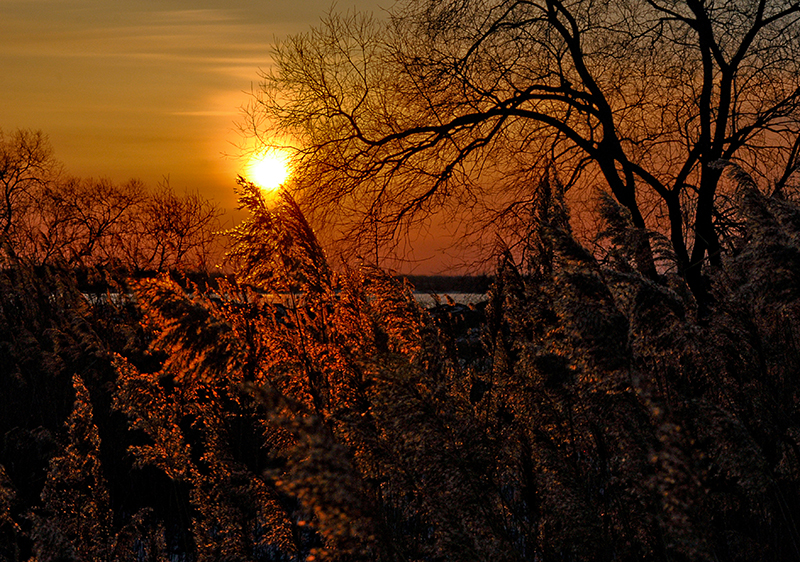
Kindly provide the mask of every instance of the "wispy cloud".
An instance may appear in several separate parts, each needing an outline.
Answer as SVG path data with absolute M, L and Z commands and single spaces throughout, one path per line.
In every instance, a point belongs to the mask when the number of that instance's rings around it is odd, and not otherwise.
M 230 176 L 230 161 L 224 170 L 215 164 L 218 154 L 227 150 L 241 107 L 249 100 L 247 92 L 259 79 L 259 69 L 269 68 L 271 47 L 275 38 L 308 29 L 326 9 L 329 1 L 305 0 L 0 0 L 0 121 L 0 127 L 20 126 L 42 128 L 63 140 L 55 146 L 65 161 L 96 162 L 98 167 L 89 173 L 114 173 L 107 169 L 111 154 L 118 154 L 118 165 L 136 171 L 135 175 L 154 176 L 185 170 L 186 176 L 201 179 L 199 174 Z M 350 1 L 373 2 L 382 0 L 339 0 L 340 5 Z

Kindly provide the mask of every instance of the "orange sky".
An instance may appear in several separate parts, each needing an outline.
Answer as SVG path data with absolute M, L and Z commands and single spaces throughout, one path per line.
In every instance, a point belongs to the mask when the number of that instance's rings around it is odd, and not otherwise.
M 0 0 L 0 127 L 7 131 L 17 128 L 41 129 L 49 135 L 58 157 L 74 175 L 107 177 L 121 182 L 136 176 L 152 186 L 167 176 L 175 189 L 196 188 L 226 208 L 235 207 L 234 180 L 245 164 L 237 157 L 242 139 L 235 129 L 240 107 L 248 101 L 247 92 L 258 83 L 258 71 L 269 67 L 271 44 L 288 34 L 305 31 L 330 9 L 330 3 L 311 0 L 227 0 L 221 1 L 149 0 Z M 392 0 L 343 0 L 336 3 L 336 10 L 356 8 L 380 14 Z

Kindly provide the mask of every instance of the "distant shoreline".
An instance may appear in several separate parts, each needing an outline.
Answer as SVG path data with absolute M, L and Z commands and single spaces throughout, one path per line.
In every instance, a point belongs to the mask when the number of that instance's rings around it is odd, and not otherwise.
M 485 294 L 489 289 L 493 281 L 493 277 L 488 275 L 477 275 L 473 276 L 467 275 L 450 276 L 446 275 L 398 275 L 397 277 L 408 281 L 414 288 L 415 292 L 420 293 L 474 293 Z

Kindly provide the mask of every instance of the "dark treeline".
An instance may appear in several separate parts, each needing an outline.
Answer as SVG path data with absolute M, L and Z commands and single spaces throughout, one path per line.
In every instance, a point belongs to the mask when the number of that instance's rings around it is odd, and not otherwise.
M 492 281 L 492 277 L 488 275 L 402 275 L 417 291 L 428 293 L 477 293 L 482 294 L 488 291 Z
M 168 276 L 131 280 L 136 300 L 110 299 L 87 303 L 70 268 L 15 266 L 0 277 L 0 561 L 157 560 L 437 560 L 786 560 L 800 558 L 800 450 L 798 318 L 800 295 L 800 205 L 764 195 L 743 181 L 737 196 L 744 237 L 710 280 L 714 306 L 699 317 L 694 297 L 678 275 L 652 280 L 636 270 L 631 253 L 619 243 L 625 216 L 607 208 L 607 256 L 591 255 L 572 238 L 562 199 L 545 178 L 537 187 L 548 221 L 532 225 L 524 264 L 507 255 L 499 260 L 482 326 L 467 333 L 416 305 L 410 285 L 373 267 L 332 271 L 302 214 L 286 193 L 268 207 L 255 187 L 242 181 L 242 202 L 253 214 L 235 233 L 238 282 L 220 280 L 212 296 Z M 267 291 L 301 290 L 304 305 L 283 310 L 243 284 Z
M 46 135 L 38 131 L 22 130 L 6 133 L 0 130 L 0 264 L 5 266 L 23 263 L 29 266 L 52 266 L 74 268 L 99 268 L 132 272 L 162 272 L 171 269 L 208 270 L 221 260 L 225 246 L 220 220 L 222 213 L 213 202 L 192 191 L 181 194 L 175 191 L 167 180 L 155 188 L 148 188 L 139 180 L 117 183 L 107 179 L 79 178 L 67 174 L 56 159 Z

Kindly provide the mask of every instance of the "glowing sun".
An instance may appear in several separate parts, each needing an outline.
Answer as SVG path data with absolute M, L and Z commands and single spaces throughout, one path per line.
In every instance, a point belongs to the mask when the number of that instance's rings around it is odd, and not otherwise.
M 290 173 L 290 160 L 288 151 L 277 149 L 268 149 L 257 153 L 252 156 L 247 167 L 247 173 L 248 179 L 265 190 L 272 190 L 277 188 L 286 181 Z

